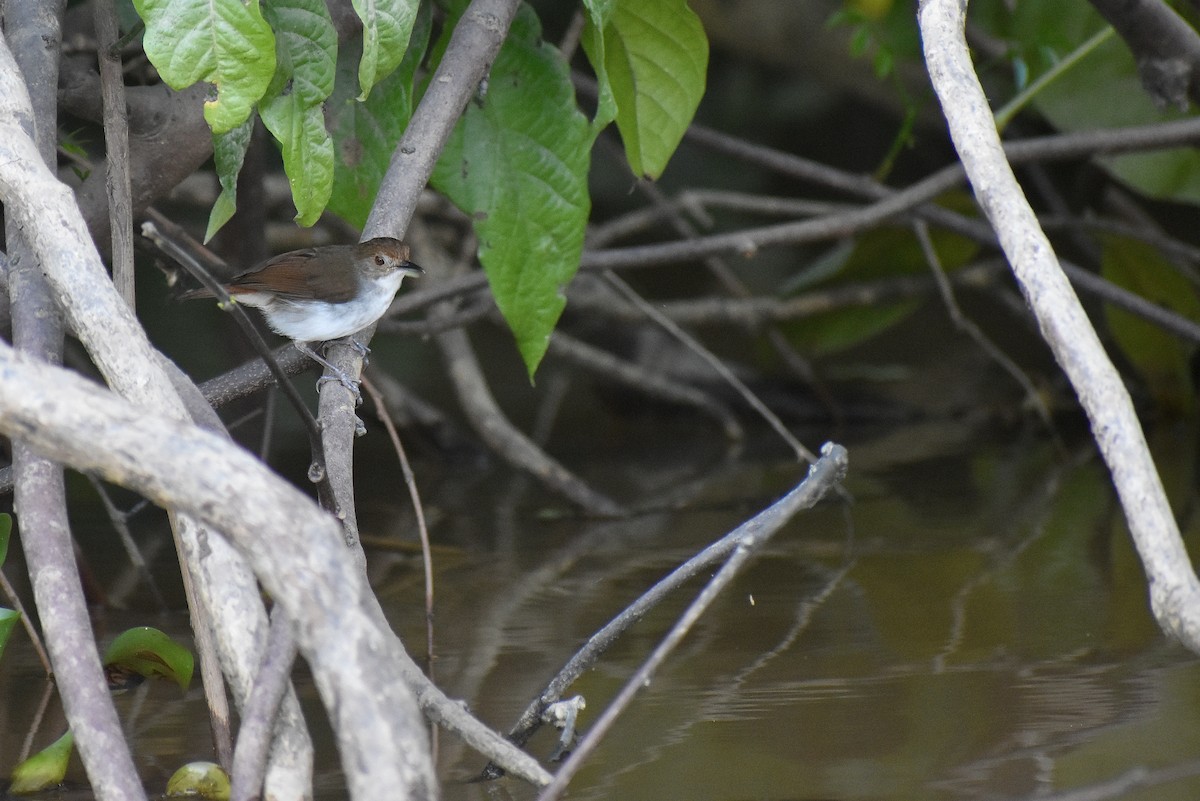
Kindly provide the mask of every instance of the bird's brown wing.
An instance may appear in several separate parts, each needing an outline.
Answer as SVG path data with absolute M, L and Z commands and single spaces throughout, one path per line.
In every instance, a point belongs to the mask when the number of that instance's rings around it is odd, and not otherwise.
M 286 300 L 308 300 L 319 298 L 336 304 L 352 300 L 357 290 L 357 280 L 352 272 L 343 270 L 335 272 L 313 269 L 312 259 L 318 254 L 310 248 L 281 254 L 248 271 L 237 276 L 230 281 L 228 288 L 234 294 L 241 292 L 271 292 Z M 338 254 L 331 251 L 347 246 L 323 248 L 323 257 L 335 262 L 348 260 L 349 254 Z

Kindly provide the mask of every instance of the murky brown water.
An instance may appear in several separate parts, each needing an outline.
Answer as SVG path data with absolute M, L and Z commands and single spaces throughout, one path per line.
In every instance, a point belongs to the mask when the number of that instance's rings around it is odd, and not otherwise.
M 1024 797 L 1115 782 L 1106 798 L 1191 799 L 1200 788 L 1200 661 L 1162 637 L 1148 614 L 1144 582 L 1103 471 L 1094 461 L 1019 432 L 983 438 L 951 421 L 850 437 L 852 506 L 831 502 L 796 519 L 720 600 L 625 716 L 572 786 L 572 799 L 971 799 Z M 601 456 L 591 477 L 610 486 L 639 487 L 642 504 L 691 499 L 687 510 L 650 512 L 617 523 L 584 520 L 539 488 L 493 471 L 425 469 L 425 493 L 437 543 L 437 677 L 448 692 L 498 728 L 507 728 L 529 699 L 585 638 L 663 574 L 784 491 L 803 472 L 773 448 L 725 462 L 720 446 L 694 442 L 667 456 L 660 446 L 675 433 L 671 422 L 636 420 L 625 422 L 630 441 L 646 441 L 645 454 Z M 119 699 L 147 786 L 156 793 L 179 763 L 210 756 L 201 694 L 156 684 Z M 19 635 L 0 664 L 0 773 L 7 775 L 20 750 L 44 686 L 26 640 Z M 698 585 L 637 625 L 574 689 L 587 698 L 586 727 L 673 622 Z M 411 556 L 374 551 L 371 572 L 389 613 L 416 653 L 424 652 L 420 574 Z M 511 779 L 485 786 L 466 782 L 484 762 L 445 736 L 440 751 L 446 799 L 532 798 L 532 791 Z M 1169 486 L 1192 487 L 1188 432 L 1163 431 L 1156 438 Z M 151 623 L 186 637 L 184 617 L 134 610 L 104 613 L 104 631 Z M 407 529 L 409 512 L 376 501 L 363 509 L 366 528 L 384 535 Z M 342 797 L 336 759 L 327 740 L 320 746 L 320 797 Z M 61 720 L 53 700 L 37 746 L 57 737 Z M 554 734 L 543 730 L 529 746 L 542 757 L 554 750 Z M 101 563 L 95 568 L 111 586 L 116 567 Z M 313 689 L 305 684 L 310 713 L 318 715 Z M 172 569 L 168 553 L 157 559 L 164 575 Z M 365 477 L 364 493 L 386 479 Z

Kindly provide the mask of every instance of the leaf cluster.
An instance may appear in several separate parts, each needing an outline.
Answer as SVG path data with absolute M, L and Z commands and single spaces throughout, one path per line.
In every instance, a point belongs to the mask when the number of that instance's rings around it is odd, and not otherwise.
M 531 376 L 544 354 L 549 336 L 564 307 L 563 290 L 578 267 L 590 205 L 587 184 L 591 147 L 598 133 L 615 120 L 634 174 L 657 178 L 678 145 L 704 91 L 708 53 L 704 30 L 684 0 L 588 0 L 582 47 L 599 83 L 600 102 L 590 122 L 575 99 L 567 56 L 542 39 L 540 24 L 532 8 L 522 8 L 485 84 L 464 113 L 439 162 L 431 183 L 473 219 L 482 266 Z M 362 34 L 342 43 L 323 0 L 136 0 L 135 7 L 145 25 L 144 50 L 166 83 L 177 90 L 204 81 L 214 88 L 203 112 L 213 132 L 215 161 L 221 192 L 210 214 L 207 236 L 211 237 L 237 210 L 237 182 L 257 116 L 280 147 L 299 225 L 311 225 L 328 209 L 359 228 L 364 225 L 393 152 L 466 4 L 452 2 L 436 35 L 433 9 L 417 0 L 354 3 Z

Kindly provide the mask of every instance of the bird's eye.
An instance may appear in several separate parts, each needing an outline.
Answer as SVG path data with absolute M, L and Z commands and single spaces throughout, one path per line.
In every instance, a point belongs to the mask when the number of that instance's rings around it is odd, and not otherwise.
M 380 255 L 376 255 L 374 258 L 375 263 L 379 266 L 384 266 L 385 262 L 384 257 Z

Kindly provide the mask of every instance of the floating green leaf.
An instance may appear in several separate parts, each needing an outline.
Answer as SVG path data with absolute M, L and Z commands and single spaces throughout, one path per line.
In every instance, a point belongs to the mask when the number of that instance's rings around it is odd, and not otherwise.
M 1194 398 L 1190 366 L 1195 347 L 1166 332 L 1155 324 L 1106 303 L 1105 314 L 1110 331 L 1125 357 L 1135 368 L 1156 400 L 1168 407 L 1186 412 L 1193 406 Z M 1133 292 L 1151 302 L 1172 310 L 1195 322 L 1200 322 L 1200 302 L 1192 285 L 1153 247 L 1141 242 L 1110 235 L 1103 238 L 1102 275 L 1108 280 Z
M 602 109 L 607 89 L 602 84 L 608 81 L 616 106 L 616 121 L 624 142 L 627 159 L 635 174 L 656 178 L 661 174 L 691 121 L 705 89 L 709 45 L 701 23 L 684 0 L 616 0 L 608 14 L 601 4 L 590 5 L 582 43 L 591 61 L 601 82 Z M 607 24 L 598 35 L 594 26 L 607 17 Z M 596 45 L 602 38 L 603 52 L 598 52 Z
M 419 0 L 353 0 L 353 7 L 363 23 L 363 50 L 359 68 L 360 100 L 366 100 L 376 84 L 386 78 L 401 62 L 407 49 L 419 6 Z
M 215 134 L 224 133 L 243 123 L 267 88 L 275 71 L 275 40 L 270 28 L 263 17 L 257 0 L 134 0 L 135 7 L 145 24 L 144 50 L 167 85 L 179 90 L 201 81 L 215 84 L 217 97 L 205 103 L 204 116 Z
M 12 774 L 12 782 L 7 792 L 13 795 L 25 795 L 37 793 L 62 783 L 73 748 L 73 736 L 69 731 L 52 744 L 15 767 Z
M 252 117 L 226 133 L 213 135 L 215 169 L 222 190 L 211 209 L 204 242 L 208 242 L 233 215 L 236 211 L 237 205 L 236 194 L 237 182 L 251 138 L 255 122 Z
M 103 661 L 106 671 L 126 672 L 149 678 L 158 677 L 174 680 L 184 691 L 189 686 L 194 666 L 193 656 L 189 650 L 178 644 L 162 631 L 151 627 L 136 627 L 128 630 L 119 635 L 106 650 Z
M 275 75 L 259 106 L 262 121 L 279 143 L 297 212 L 296 221 L 301 225 L 312 225 L 324 210 L 332 191 L 333 173 L 333 144 L 325 125 L 322 104 L 333 92 L 337 52 L 337 39 L 328 10 L 322 0 L 269 0 L 262 11 L 276 33 L 277 67 Z
M 328 123 L 334 146 L 334 176 L 329 209 L 360 229 L 364 225 L 393 152 L 411 116 L 413 101 L 413 77 L 427 49 L 431 26 L 429 9 L 425 7 L 418 17 L 409 41 L 409 49 L 401 65 L 375 87 L 365 102 L 357 100 L 357 67 L 361 54 L 356 43 L 347 43 L 339 51 L 335 89 L 328 103 Z
M 231 789 L 229 776 L 215 763 L 199 761 L 186 764 L 177 770 L 169 779 L 166 790 L 166 797 L 196 797 L 212 801 L 227 801 L 230 797 Z
M 593 131 L 576 106 L 568 69 L 559 51 L 541 42 L 539 21 L 528 7 L 522 7 L 492 68 L 486 95 L 469 104 L 436 168 L 432 182 L 472 218 L 480 242 L 479 255 L 498 305 L 515 336 L 517 345 L 531 377 L 545 352 L 552 331 L 566 303 L 562 289 L 577 271 L 590 204 L 586 185 Z

